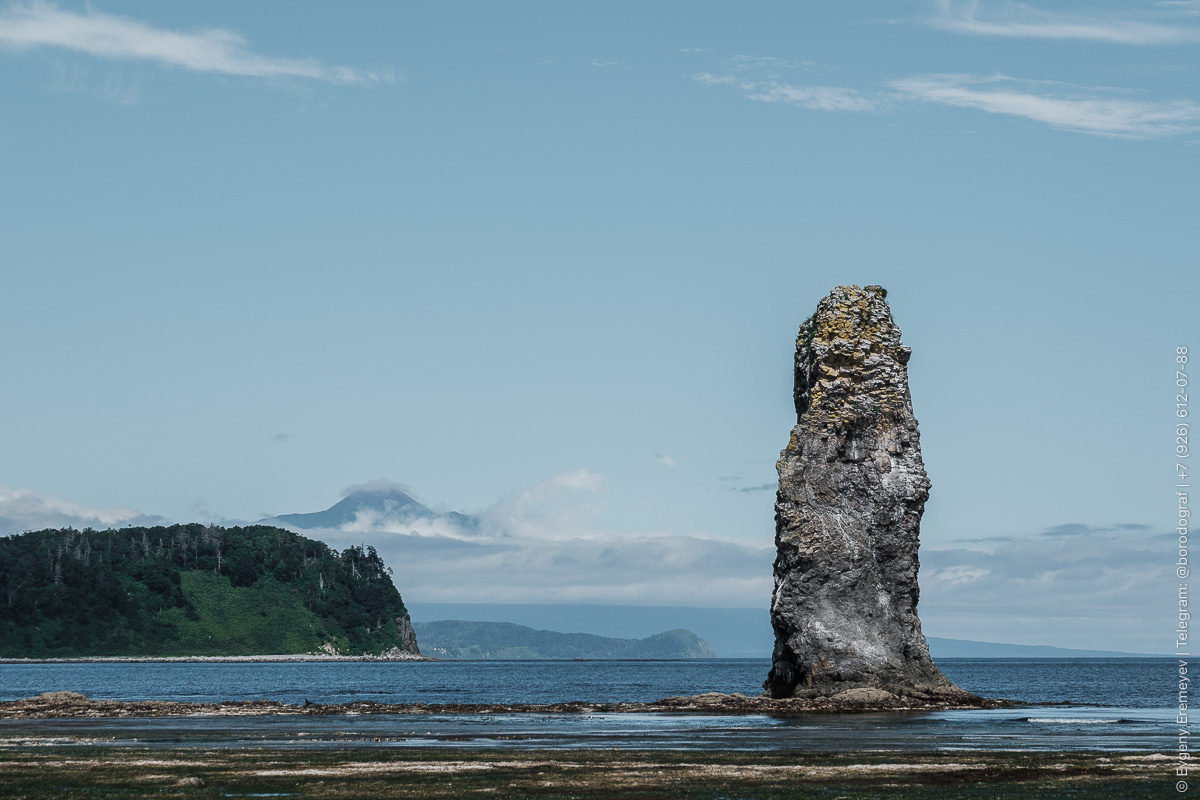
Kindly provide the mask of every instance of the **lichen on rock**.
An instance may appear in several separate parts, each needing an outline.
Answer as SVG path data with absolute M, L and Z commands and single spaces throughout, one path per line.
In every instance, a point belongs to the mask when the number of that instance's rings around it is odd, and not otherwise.
M 796 346 L 794 398 L 798 420 L 777 465 L 775 590 L 771 613 L 776 638 L 772 668 L 764 686 L 771 697 L 820 697 L 866 688 L 911 697 L 970 696 L 947 679 L 933 663 L 917 616 L 919 523 L 931 488 L 921 456 L 917 423 L 912 410 L 906 368 L 911 352 L 902 342 L 881 286 L 839 286 L 819 302 L 816 312 L 802 324 Z

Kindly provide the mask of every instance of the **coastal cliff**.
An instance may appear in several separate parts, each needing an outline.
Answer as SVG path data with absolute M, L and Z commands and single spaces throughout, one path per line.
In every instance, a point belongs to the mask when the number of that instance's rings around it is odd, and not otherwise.
M 47 530 L 0 538 L 0 658 L 69 658 L 115 656 L 244 656 L 293 654 L 415 656 L 420 652 L 409 615 L 384 563 L 373 548 L 353 547 L 338 553 L 322 543 L 279 528 L 260 526 L 225 528 L 195 524 L 102 531 Z
M 966 695 L 940 672 L 933 662 L 917 614 L 919 524 L 930 489 L 922 458 L 906 373 L 911 350 L 903 344 L 881 286 L 839 286 L 819 302 L 815 313 L 800 327 L 794 363 L 794 401 L 798 420 L 777 465 L 775 588 L 770 611 L 776 638 L 772 667 L 763 688 L 774 698 L 834 696 L 849 691 L 923 697 Z

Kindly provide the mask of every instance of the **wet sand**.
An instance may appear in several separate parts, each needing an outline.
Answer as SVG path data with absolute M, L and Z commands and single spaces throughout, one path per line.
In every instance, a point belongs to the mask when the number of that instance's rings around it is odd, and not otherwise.
M 1165 754 L 1079 753 L 913 753 L 701 752 L 581 750 L 390 750 L 341 748 L 325 751 L 252 748 L 231 750 L 54 747 L 0 747 L 0 782 L 7 796 L 36 800 L 74 796 L 126 799 L 184 797 L 424 798 L 590 798 L 741 798 L 745 800 L 909 798 L 1123 798 L 1133 800 L 1174 794 L 1171 757 Z

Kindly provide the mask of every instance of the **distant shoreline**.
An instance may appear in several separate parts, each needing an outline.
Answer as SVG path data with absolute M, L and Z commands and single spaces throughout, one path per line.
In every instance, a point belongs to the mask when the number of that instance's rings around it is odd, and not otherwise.
M 264 655 L 220 656 L 100 656 L 65 658 L 0 658 L 0 664 L 134 663 L 294 663 L 317 662 L 431 662 L 441 660 L 430 656 L 408 654 L 392 655 L 363 655 L 293 654 L 268 654 Z

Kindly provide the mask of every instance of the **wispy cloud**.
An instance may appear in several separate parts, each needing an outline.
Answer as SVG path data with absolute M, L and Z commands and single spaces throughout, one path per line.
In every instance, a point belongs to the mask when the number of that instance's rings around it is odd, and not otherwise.
M 725 60 L 732 68 L 740 70 L 767 70 L 771 71 L 802 70 L 807 71 L 821 68 L 825 65 L 813 61 L 807 60 L 796 61 L 774 56 L 761 56 L 741 54 L 737 54 Z
M 295 438 L 295 434 L 279 432 L 269 437 L 269 441 L 275 443 L 286 443 L 291 441 Z
M 1175 45 L 1200 41 L 1200 29 L 1189 25 L 1097 13 L 1093 11 L 1070 13 L 1045 11 L 1023 3 L 1005 2 L 995 12 L 977 0 L 970 2 L 957 2 L 942 0 L 938 3 L 938 12 L 928 21 L 933 27 L 958 33 L 1006 37 L 1085 40 L 1136 45 Z M 1197 11 L 1197 4 L 1188 2 L 1162 2 L 1155 4 L 1160 8 L 1191 14 Z
M 192 31 L 177 31 L 160 28 L 136 19 L 100 13 L 89 8 L 83 13 L 65 11 L 52 4 L 36 0 L 29 4 L 14 3 L 0 12 L 0 45 L 18 52 L 40 48 L 57 48 L 113 60 L 144 61 L 203 73 L 266 78 L 297 78 L 318 80 L 341 84 L 368 84 L 395 80 L 391 71 L 367 71 L 351 67 L 327 65 L 317 60 L 274 57 L 250 51 L 243 36 L 229 30 L 216 28 Z
M 1089 536 L 1145 532 L 1150 530 L 1150 526 L 1144 524 L 1126 523 L 1115 524 L 1108 526 L 1096 526 L 1080 523 L 1065 523 L 1046 529 L 1041 535 L 1050 538 L 1057 538 L 1073 536 Z
M 1156 102 L 1130 98 L 1129 94 L 1101 88 L 1073 86 L 1043 81 L 1021 80 L 1002 75 L 985 76 L 953 74 L 937 74 L 892 81 L 892 87 L 908 97 L 939 104 L 1025 118 L 1065 130 L 1112 137 L 1131 138 L 1151 138 L 1178 135 L 1195 131 L 1200 123 L 1200 106 L 1190 101 L 1177 100 Z
M 727 86 L 735 89 L 746 99 L 770 103 L 783 103 L 810 110 L 833 111 L 874 111 L 882 107 L 879 99 L 870 97 L 852 88 L 814 85 L 791 84 L 776 80 L 754 80 L 735 75 L 720 75 L 706 72 L 693 75 L 691 79 L 706 86 Z
M 831 68 L 813 61 L 788 59 L 780 57 L 739 54 L 721 60 L 719 72 L 700 72 L 690 77 L 704 86 L 732 88 L 747 99 L 761 102 L 786 104 L 810 110 L 831 111 L 877 111 L 885 104 L 885 98 L 869 95 L 852 88 L 816 84 L 802 79 L 798 73 Z
M 656 462 L 667 467 L 675 467 L 677 463 L 676 459 L 669 455 L 664 453 L 656 453 L 655 458 Z
M 778 487 L 776 483 L 767 483 L 758 485 L 743 487 L 728 487 L 727 491 L 742 493 L 758 493 L 771 491 L 775 491 Z
M 1155 5 L 1162 8 L 1188 16 L 1200 16 L 1200 0 L 1160 0 Z
M 67 527 L 104 529 L 132 525 L 148 525 L 163 524 L 163 518 L 149 515 L 132 508 L 92 508 L 25 489 L 11 489 L 0 485 L 0 536 L 32 530 Z

